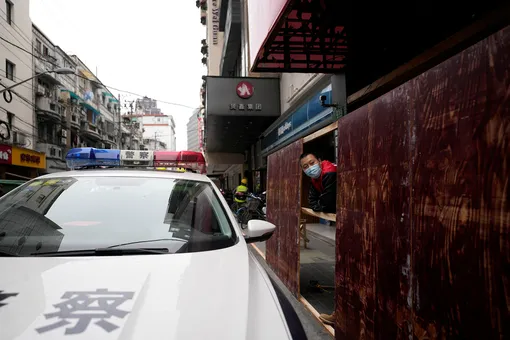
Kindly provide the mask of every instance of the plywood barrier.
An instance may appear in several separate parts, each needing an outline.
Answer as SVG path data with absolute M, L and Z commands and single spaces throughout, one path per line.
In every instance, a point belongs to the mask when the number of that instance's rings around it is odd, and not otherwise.
M 299 272 L 299 240 L 301 176 L 302 172 L 299 166 L 299 157 L 302 152 L 302 139 L 268 156 L 267 220 L 277 225 L 274 235 L 266 242 L 266 260 L 269 265 L 291 292 L 298 298 L 299 286 L 298 282 Z
M 341 119 L 338 125 L 339 132 L 337 236 L 336 289 L 336 339 L 510 339 L 510 203 L 510 27 L 486 39 Z

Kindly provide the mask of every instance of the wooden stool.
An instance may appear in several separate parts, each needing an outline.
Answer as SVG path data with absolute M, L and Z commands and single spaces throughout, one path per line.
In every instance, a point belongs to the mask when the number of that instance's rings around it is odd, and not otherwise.
M 309 239 L 307 237 L 307 231 L 306 226 L 307 220 L 305 219 L 301 219 L 299 229 L 300 239 L 299 244 L 302 238 L 304 242 L 304 248 L 307 249 L 307 244 L 309 241 Z

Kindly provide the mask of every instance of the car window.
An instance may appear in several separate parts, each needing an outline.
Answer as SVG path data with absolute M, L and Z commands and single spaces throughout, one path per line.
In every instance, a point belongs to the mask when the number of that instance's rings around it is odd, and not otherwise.
M 40 253 L 105 248 L 114 246 L 148 248 L 166 248 L 170 253 L 206 251 L 224 248 L 236 243 L 237 237 L 221 204 L 209 183 L 178 179 L 131 177 L 67 177 L 35 180 L 22 185 L 0 199 L 0 253 L 4 255 L 15 255 L 28 256 Z

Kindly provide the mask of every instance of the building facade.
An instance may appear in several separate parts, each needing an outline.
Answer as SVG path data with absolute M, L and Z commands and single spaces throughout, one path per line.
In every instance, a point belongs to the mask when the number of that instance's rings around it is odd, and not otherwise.
M 146 149 L 153 150 L 158 150 L 163 149 L 172 151 L 176 151 L 176 139 L 175 122 L 172 115 L 169 115 L 162 113 L 160 107 L 158 109 L 157 100 L 146 97 L 136 99 L 135 106 L 135 113 L 131 117 L 142 125 L 143 137 L 144 142 L 143 144 Z
M 76 143 L 81 146 L 114 149 L 119 147 L 121 131 L 120 132 L 121 118 L 119 101 L 100 81 L 76 55 L 70 56 L 77 65 L 77 81 L 76 92 L 70 96 L 77 96 L 77 100 L 86 114 L 82 117 L 81 130 Z
M 28 179 L 34 177 L 46 170 L 46 161 L 44 153 L 37 152 L 37 128 L 34 117 L 35 100 L 33 96 L 34 80 L 29 80 L 17 86 L 0 97 L 0 178 L 5 179 Z M 31 53 L 32 47 L 32 25 L 29 15 L 29 0 L 24 0 L 18 1 L 5 1 L 0 3 L 0 36 L 4 40 L 0 40 L 0 81 L 1 87 L 11 86 L 31 78 L 33 74 L 33 62 Z
M 67 148 L 68 138 L 67 110 L 69 109 L 68 104 L 60 95 L 61 88 L 70 91 L 74 91 L 75 76 L 63 76 L 47 72 L 59 67 L 63 67 L 63 62 L 66 58 L 57 52 L 56 46 L 34 25 L 32 26 L 33 40 L 33 65 L 34 75 L 38 75 L 34 80 L 34 89 L 33 98 L 35 98 L 34 118 L 37 135 L 36 146 L 36 150 L 46 154 L 47 162 L 47 171 L 50 172 L 66 171 L 65 154 Z M 76 70 L 76 65 L 73 63 L 67 66 Z
M 189 119 L 187 125 L 187 150 L 191 151 L 195 151 L 200 152 L 199 133 L 199 119 L 200 109 L 195 109 Z

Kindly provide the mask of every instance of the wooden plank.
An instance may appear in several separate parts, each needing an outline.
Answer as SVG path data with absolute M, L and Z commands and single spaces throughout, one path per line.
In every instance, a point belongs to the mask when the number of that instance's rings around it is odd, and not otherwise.
M 312 209 L 304 207 L 301 207 L 302 212 L 305 214 L 323 219 L 334 222 L 336 222 L 336 214 L 330 213 L 314 212 Z
M 490 13 L 485 17 L 481 19 L 436 45 L 410 61 L 358 91 L 348 97 L 347 103 L 352 104 L 368 97 L 373 98 L 374 93 L 376 97 L 381 95 L 385 92 L 383 88 L 390 90 L 424 71 L 423 66 L 435 58 L 439 57 L 446 52 L 455 48 L 480 33 L 501 25 L 510 21 L 510 6 L 507 5 Z
M 309 142 L 313 140 L 329 133 L 337 129 L 338 125 L 338 122 L 335 122 L 331 124 L 307 136 L 303 138 L 303 143 Z
M 319 312 L 307 301 L 304 297 L 300 296 L 299 300 L 311 313 L 318 322 L 334 337 L 335 335 L 335 331 L 333 327 L 322 322 Z

